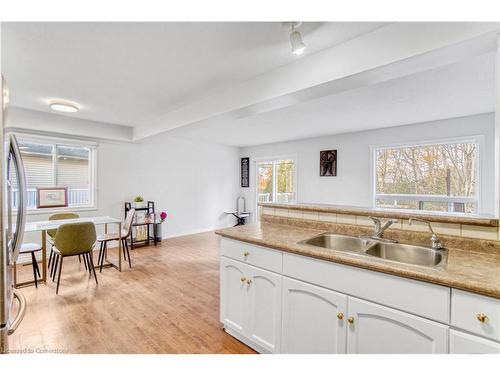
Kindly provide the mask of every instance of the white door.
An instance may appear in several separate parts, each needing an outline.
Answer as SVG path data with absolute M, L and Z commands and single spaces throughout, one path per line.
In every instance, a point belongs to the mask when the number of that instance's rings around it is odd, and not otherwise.
M 282 276 L 256 267 L 247 266 L 246 275 L 246 285 L 249 301 L 249 323 L 246 332 L 246 336 L 265 350 L 272 353 L 280 353 L 281 335 L 281 296 Z
M 238 262 L 221 256 L 220 265 L 220 314 L 220 318 L 225 327 L 230 329 L 240 334 L 244 334 L 244 331 L 248 323 L 248 310 L 247 285 L 245 275 L 246 266 Z
M 444 325 L 406 313 L 355 298 L 349 296 L 348 304 L 347 352 L 351 354 L 430 354 L 434 353 L 443 354 L 448 353 L 448 327 Z
M 315 353 L 346 353 L 347 296 L 330 290 L 285 277 L 283 277 L 283 330 L 282 353 L 306 354 Z
M 500 343 L 490 340 L 473 335 L 450 329 L 450 354 L 500 354 Z

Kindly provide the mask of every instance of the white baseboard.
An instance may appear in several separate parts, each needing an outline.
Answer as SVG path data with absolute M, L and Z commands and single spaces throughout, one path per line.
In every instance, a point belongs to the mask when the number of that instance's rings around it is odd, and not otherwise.
M 169 239 L 183 236 L 197 234 L 221 229 L 229 227 L 226 225 L 224 226 L 216 226 L 201 228 L 196 229 L 192 230 L 183 231 L 176 233 L 171 234 L 162 236 L 162 239 Z

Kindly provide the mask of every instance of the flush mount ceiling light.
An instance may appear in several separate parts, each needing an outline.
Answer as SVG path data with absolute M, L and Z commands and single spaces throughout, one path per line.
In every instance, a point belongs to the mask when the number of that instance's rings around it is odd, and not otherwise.
M 297 55 L 301 55 L 304 51 L 306 47 L 302 39 L 302 37 L 299 31 L 297 31 L 297 27 L 298 29 L 302 23 L 300 22 L 291 22 L 287 23 L 290 28 L 290 34 L 291 50 L 293 54 Z
M 80 108 L 78 104 L 77 103 L 62 99 L 51 99 L 53 100 L 49 100 L 49 106 L 52 110 L 61 112 L 72 113 L 78 112 Z

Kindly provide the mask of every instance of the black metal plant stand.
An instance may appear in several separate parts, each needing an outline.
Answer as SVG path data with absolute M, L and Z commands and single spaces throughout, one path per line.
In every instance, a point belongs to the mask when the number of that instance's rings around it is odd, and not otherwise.
M 134 228 L 146 226 L 147 230 L 147 234 L 145 239 L 138 240 L 134 235 L 134 230 L 131 230 L 129 238 L 127 239 L 127 243 L 130 244 L 131 249 L 134 249 L 134 246 L 148 246 L 152 240 L 154 245 L 157 246 L 156 233 L 156 227 L 154 221 L 156 220 L 154 202 L 149 200 L 146 207 L 134 208 L 136 212 L 145 212 L 153 217 L 153 222 L 137 222 L 135 218 L 131 226 Z M 133 208 L 130 202 L 125 202 L 125 218 L 129 210 Z

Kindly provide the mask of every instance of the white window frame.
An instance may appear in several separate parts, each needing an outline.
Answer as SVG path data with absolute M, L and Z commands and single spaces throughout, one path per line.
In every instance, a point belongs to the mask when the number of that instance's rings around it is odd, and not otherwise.
M 372 206 L 379 209 L 383 209 L 376 206 L 376 200 L 386 198 L 405 200 L 411 199 L 416 200 L 448 202 L 464 202 L 462 203 L 476 202 L 476 212 L 466 215 L 473 216 L 483 212 L 483 199 L 485 186 L 483 178 L 483 171 L 486 169 L 485 164 L 485 139 L 484 135 L 474 135 L 472 136 L 447 138 L 435 139 L 431 140 L 375 145 L 370 146 L 370 155 L 371 159 L 370 178 L 371 188 Z M 457 143 L 475 143 L 477 152 L 476 163 L 476 193 L 475 197 L 467 197 L 459 198 L 435 195 L 392 194 L 390 196 L 385 194 L 377 194 L 376 189 L 376 168 L 377 158 L 376 153 L 380 150 L 434 145 L 449 144 L 454 144 Z M 407 212 L 413 210 L 394 208 L 387 208 L 388 211 L 396 211 Z M 418 212 L 436 213 L 436 211 L 428 210 L 418 210 Z M 463 213 L 446 212 L 446 214 L 451 214 L 464 215 Z
M 90 141 L 75 139 L 54 137 L 50 136 L 28 134 L 24 133 L 15 133 L 20 141 L 65 146 L 85 147 L 90 150 L 89 155 L 89 168 L 90 204 L 79 206 L 72 206 L 57 208 L 28 208 L 27 213 L 31 215 L 34 214 L 48 214 L 68 211 L 69 208 L 72 212 L 93 211 L 98 209 L 97 200 L 97 165 L 98 143 Z M 56 173 L 56 160 L 53 165 L 54 167 L 54 173 Z
M 273 194 L 276 194 L 274 175 L 275 176 L 276 161 L 285 160 L 293 160 L 295 166 L 294 170 L 295 192 L 295 199 L 290 203 L 296 203 L 298 200 L 298 196 L 299 186 L 297 177 L 298 173 L 298 159 L 296 154 L 289 155 L 284 155 L 265 157 L 251 157 L 253 163 L 251 180 L 253 181 L 252 185 L 254 190 L 254 194 L 253 194 L 255 202 L 254 204 L 256 221 L 258 221 L 260 217 L 260 213 L 258 203 L 259 191 L 257 183 L 258 181 L 258 164 L 264 162 L 273 162 Z

